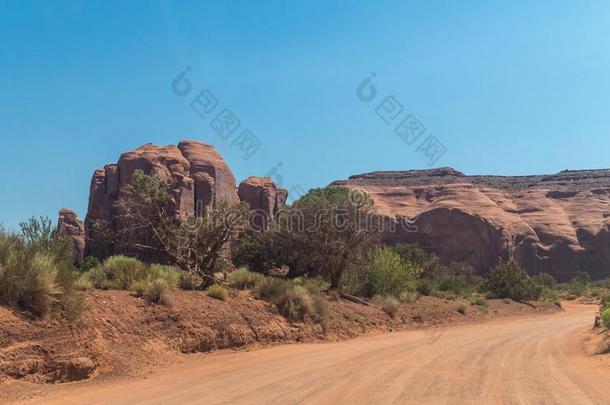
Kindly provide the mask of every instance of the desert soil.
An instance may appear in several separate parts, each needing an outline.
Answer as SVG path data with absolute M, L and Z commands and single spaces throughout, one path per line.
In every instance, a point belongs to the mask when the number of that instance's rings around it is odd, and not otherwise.
M 222 352 L 192 355 L 146 378 L 123 378 L 56 385 L 42 396 L 31 399 L 27 403 L 64 404 L 196 404 L 275 404 L 296 403 L 315 404 L 358 403 L 563 404 L 606 404 L 610 402 L 610 367 L 608 358 L 591 354 L 587 344 L 597 306 L 567 303 L 565 311 L 548 315 L 494 319 L 483 323 L 452 326 L 435 332 L 416 330 L 361 337 L 349 341 L 278 346 L 249 352 Z

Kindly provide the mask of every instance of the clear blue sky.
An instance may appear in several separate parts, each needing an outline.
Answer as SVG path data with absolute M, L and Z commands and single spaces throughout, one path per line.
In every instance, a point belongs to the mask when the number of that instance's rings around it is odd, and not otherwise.
M 85 215 L 90 178 L 94 169 L 118 160 L 119 154 L 147 142 L 170 144 L 189 138 L 212 143 L 221 151 L 239 181 L 250 175 L 265 175 L 281 160 L 280 174 L 288 188 L 298 185 L 305 189 L 367 171 L 428 168 L 426 157 L 401 140 L 375 113 L 376 103 L 391 94 L 446 146 L 447 152 L 435 166 L 450 166 L 469 174 L 513 174 L 550 173 L 565 169 L 610 167 L 610 3 L 603 1 L 513 1 L 420 1 L 212 1 L 0 1 L 0 133 L 3 153 L 0 163 L 0 221 L 10 228 L 29 215 L 48 215 L 55 218 L 60 207 L 70 207 Z M 242 159 L 240 149 L 218 136 L 189 106 L 190 96 L 180 98 L 171 92 L 171 81 L 188 65 L 194 93 L 209 88 L 219 100 L 221 108 L 229 108 L 264 144 L 249 160 Z M 356 97 L 356 86 L 373 71 L 379 96 L 373 103 L 364 103 Z

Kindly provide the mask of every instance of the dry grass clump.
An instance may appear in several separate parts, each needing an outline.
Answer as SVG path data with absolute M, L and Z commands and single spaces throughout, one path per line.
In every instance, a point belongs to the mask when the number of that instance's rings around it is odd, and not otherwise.
M 208 295 L 209 296 L 218 300 L 225 301 L 226 300 L 229 294 L 229 290 L 221 285 L 217 284 L 215 284 L 211 286 L 206 290 Z

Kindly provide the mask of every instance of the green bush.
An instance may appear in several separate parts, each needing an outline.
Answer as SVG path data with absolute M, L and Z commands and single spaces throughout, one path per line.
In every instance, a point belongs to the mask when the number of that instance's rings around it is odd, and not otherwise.
M 468 281 L 465 276 L 459 275 L 444 275 L 440 280 L 437 288 L 441 291 L 449 291 L 453 292 L 457 295 L 462 295 L 466 292 L 469 287 Z
M 608 294 L 605 294 L 600 297 L 600 301 L 603 308 L 607 308 L 610 307 L 610 293 L 606 293 Z
M 602 311 L 601 316 L 603 324 L 606 329 L 610 329 L 610 308 L 606 308 L 606 309 Z
M 172 289 L 167 280 L 163 279 L 156 279 L 151 282 L 149 287 L 145 290 L 144 294 L 144 298 L 153 303 L 161 304 L 167 306 L 171 306 L 171 301 L 169 295 L 169 293 Z
M 239 268 L 228 275 L 228 282 L 232 287 L 242 289 L 250 289 L 256 286 L 264 277 L 261 273 L 251 272 L 247 269 L 242 267 L 243 268 Z
M 146 272 L 146 278 L 152 281 L 157 280 L 163 280 L 173 289 L 178 287 L 180 283 L 181 278 L 183 271 L 177 267 L 169 265 L 152 264 Z
M 179 287 L 183 290 L 194 290 L 200 287 L 203 282 L 202 278 L 194 274 L 186 272 L 182 272 L 181 276 L 180 274 Z
M 132 284 L 136 281 L 146 279 L 147 274 L 147 269 L 145 264 L 134 258 L 128 257 L 121 255 L 115 255 L 106 259 L 103 264 L 103 269 L 106 274 L 108 280 L 116 282 L 116 288 L 127 290 L 131 288 Z
M 290 321 L 303 321 L 308 315 L 312 315 L 313 311 L 313 303 L 310 295 L 306 288 L 299 286 L 295 286 L 288 282 L 286 287 L 282 293 L 275 298 L 275 304 L 279 312 Z
M 101 289 L 109 289 L 109 282 L 107 274 L 101 267 L 97 267 L 84 273 L 80 278 L 85 278 L 89 280 L 92 284 L 94 288 Z
M 387 314 L 393 318 L 396 316 L 400 308 L 400 302 L 396 299 L 392 297 L 385 297 L 383 300 L 382 304 L 382 308 Z
M 293 284 L 291 281 L 272 277 L 266 277 L 259 282 L 255 289 L 255 293 L 257 297 L 275 305 L 279 313 L 287 319 L 291 321 L 303 321 L 307 315 L 311 315 L 314 311 L 314 303 L 311 296 L 306 288 L 302 286 Z
M 76 290 L 83 291 L 89 290 L 95 288 L 94 284 L 93 283 L 90 278 L 88 273 L 84 273 L 77 278 L 75 282 L 74 287 Z
M 433 292 L 435 288 L 435 284 L 434 283 L 431 279 L 427 278 L 423 278 L 419 280 L 417 288 L 417 292 L 421 294 L 421 295 L 428 296 L 432 295 Z
M 221 285 L 217 284 L 213 284 L 215 285 L 211 285 L 207 290 L 207 293 L 209 297 L 215 298 L 219 300 L 224 301 L 226 300 L 229 294 L 229 290 Z
M 485 286 L 489 292 L 498 298 L 510 298 L 516 300 L 537 300 L 540 296 L 542 288 L 534 283 L 532 279 L 527 273 L 516 261 L 513 260 L 506 263 L 500 263 L 489 272 L 485 281 Z
M 533 277 L 535 283 L 540 286 L 549 288 L 553 289 L 557 286 L 557 282 L 555 278 L 551 275 L 547 273 L 540 273 Z
M 415 290 L 421 273 L 422 273 L 422 268 L 410 262 L 405 261 L 401 256 L 388 247 L 382 247 L 371 250 L 363 268 L 354 270 L 350 268 L 350 272 L 357 272 L 351 276 L 348 286 L 350 291 L 358 295 L 367 296 L 379 295 L 384 296 L 400 296 L 401 293 Z
M 289 281 L 274 277 L 264 277 L 256 286 L 254 291 L 257 298 L 270 302 L 274 302 L 277 297 L 282 294 L 287 287 Z
M 134 293 L 135 293 L 136 297 L 143 297 L 151 286 L 151 281 L 147 280 L 138 280 L 133 283 L 131 288 Z
M 88 256 L 83 259 L 83 260 L 79 267 L 80 272 L 85 272 L 100 266 L 100 262 L 97 257 L 92 256 Z
M 541 296 L 544 300 L 552 302 L 556 301 L 558 297 L 557 291 L 555 289 L 547 287 L 542 287 L 541 294 Z
M 56 231 L 51 224 L 50 220 L 43 218 L 39 219 L 31 218 L 28 222 L 22 223 L 20 234 L 10 233 L 0 229 L 0 303 L 28 312 L 35 316 L 43 316 L 53 313 L 62 313 L 72 319 L 83 306 L 82 298 L 75 293 L 74 285 L 75 277 L 75 269 L 73 265 L 73 246 L 70 240 L 58 237 Z
M 300 285 L 304 287 L 312 294 L 319 294 L 328 290 L 330 286 L 330 283 L 321 277 L 297 277 L 292 280 L 293 284 Z

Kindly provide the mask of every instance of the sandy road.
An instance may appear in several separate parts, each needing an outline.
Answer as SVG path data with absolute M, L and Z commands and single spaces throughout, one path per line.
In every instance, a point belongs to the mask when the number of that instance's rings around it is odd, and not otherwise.
M 508 319 L 479 324 L 450 327 L 439 337 L 422 331 L 402 332 L 366 337 L 340 343 L 308 344 L 283 346 L 243 353 L 222 353 L 194 358 L 176 365 L 146 379 L 128 380 L 107 384 L 77 384 L 60 390 L 50 397 L 39 399 L 39 403 L 70 404 L 289 404 L 293 403 L 322 404 L 352 403 L 361 404 L 419 403 L 434 404 L 610 404 L 610 368 L 598 360 L 585 355 L 581 333 L 591 327 L 595 310 L 594 306 L 573 306 L 563 313 L 532 318 Z

